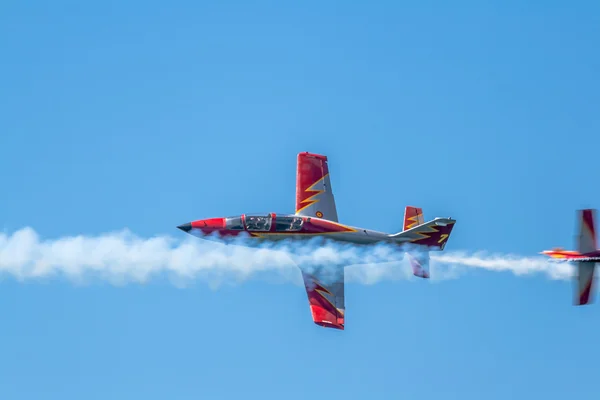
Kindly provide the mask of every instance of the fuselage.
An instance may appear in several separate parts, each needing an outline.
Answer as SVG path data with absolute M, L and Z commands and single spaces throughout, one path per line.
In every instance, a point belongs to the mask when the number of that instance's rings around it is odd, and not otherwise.
M 544 251 L 540 253 L 555 259 L 569 261 L 589 261 L 600 262 L 600 251 L 596 251 L 587 253 L 581 253 L 577 251 L 569 250 L 564 250 L 560 248 L 556 248 L 556 249 Z
M 354 227 L 315 217 L 305 217 L 292 214 L 267 213 L 263 214 L 243 214 L 239 216 L 202 219 L 178 226 L 178 228 L 192 235 L 202 237 L 234 238 L 244 234 L 253 239 L 275 241 L 289 239 L 309 239 L 318 237 L 356 244 L 372 244 L 380 242 L 396 242 L 386 233 L 362 228 Z

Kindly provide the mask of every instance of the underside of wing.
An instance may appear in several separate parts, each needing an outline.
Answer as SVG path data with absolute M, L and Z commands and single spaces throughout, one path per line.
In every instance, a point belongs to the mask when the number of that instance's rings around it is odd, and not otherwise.
M 312 316 L 314 322 L 319 325 L 325 327 L 344 330 L 344 315 L 345 311 L 344 296 L 344 271 L 343 267 L 332 267 L 331 270 L 322 269 L 314 271 L 308 271 L 302 270 L 302 274 Z
M 327 160 L 326 156 L 306 152 L 298 154 L 297 165 L 296 188 L 296 206 L 295 211 L 296 215 L 321 218 L 336 222 L 338 222 L 337 212 L 334 197 L 332 192 Z
M 593 292 L 595 285 L 595 262 L 581 262 L 577 262 L 577 267 L 576 286 L 577 290 L 575 298 L 575 305 L 585 305 L 593 302 Z

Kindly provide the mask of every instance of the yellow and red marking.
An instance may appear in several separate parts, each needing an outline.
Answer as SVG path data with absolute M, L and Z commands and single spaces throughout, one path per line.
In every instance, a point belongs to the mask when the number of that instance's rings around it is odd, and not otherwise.
M 334 295 L 312 276 L 303 272 L 303 274 L 313 321 L 320 326 L 334 328 L 342 330 L 344 329 L 344 310 L 336 307 L 327 297 L 326 294 L 332 296 Z
M 555 249 L 551 250 L 547 250 L 540 253 L 548 256 L 552 258 L 561 259 L 572 259 L 585 258 L 586 256 L 577 251 L 572 251 L 560 249 Z
M 423 223 L 423 217 L 422 208 L 417 207 L 407 206 L 405 209 L 404 226 L 404 230 L 407 230 L 413 227 Z
M 316 185 L 322 182 L 329 173 L 326 156 L 306 152 L 298 154 L 297 165 L 296 190 L 296 213 L 297 213 L 318 202 L 317 196 L 323 192 L 323 190 L 315 189 Z
M 419 237 L 410 241 L 411 243 L 420 244 L 437 247 L 442 247 L 443 243 L 447 240 L 454 226 L 454 222 L 451 222 L 446 225 L 442 225 L 438 226 L 434 225 L 428 225 L 424 226 L 417 231 L 413 232 L 419 236 Z

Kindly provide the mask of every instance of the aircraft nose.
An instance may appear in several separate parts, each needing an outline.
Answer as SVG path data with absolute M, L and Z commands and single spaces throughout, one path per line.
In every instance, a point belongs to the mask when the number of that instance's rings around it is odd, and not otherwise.
M 184 223 L 186 224 L 182 224 L 178 226 L 177 227 L 177 228 L 185 232 L 189 232 L 192 228 L 192 227 L 191 223 Z

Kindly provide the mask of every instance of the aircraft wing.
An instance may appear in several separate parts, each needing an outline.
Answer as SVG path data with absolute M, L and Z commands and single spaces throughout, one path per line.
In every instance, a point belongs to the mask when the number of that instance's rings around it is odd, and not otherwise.
M 577 262 L 577 269 L 576 284 L 577 288 L 575 300 L 575 305 L 583 305 L 591 303 L 593 301 L 592 296 L 592 292 L 595 285 L 595 263 L 593 262 L 579 261 L 581 262 Z
M 306 152 L 298 154 L 297 163 L 296 190 L 296 203 L 295 214 L 301 216 L 323 218 L 331 221 L 338 222 L 337 212 L 334 197 L 332 192 L 327 160 L 326 156 Z
M 579 218 L 579 233 L 577 239 L 577 250 L 583 254 L 595 252 L 597 248 L 597 243 L 595 225 L 596 210 L 592 209 L 578 210 Z
M 592 209 L 578 210 L 579 218 L 579 231 L 577 243 L 578 251 L 583 254 L 595 252 L 597 247 L 595 216 L 596 218 L 596 210 Z M 575 305 L 584 305 L 592 302 L 592 292 L 595 285 L 595 269 L 596 263 L 592 261 L 579 261 L 577 264 L 577 275 L 576 279 L 577 291 L 575 301 Z
M 310 272 L 302 270 L 302 274 L 306 291 L 308 296 L 309 304 L 313 320 L 316 324 L 325 327 L 344 330 L 344 317 L 345 309 L 344 286 L 344 267 L 332 267 L 331 270 L 322 269 Z

